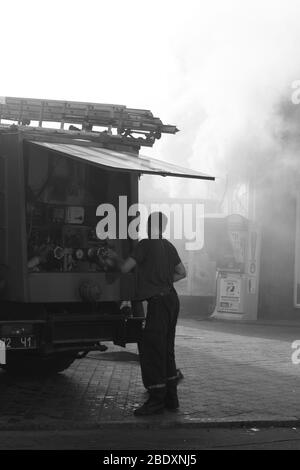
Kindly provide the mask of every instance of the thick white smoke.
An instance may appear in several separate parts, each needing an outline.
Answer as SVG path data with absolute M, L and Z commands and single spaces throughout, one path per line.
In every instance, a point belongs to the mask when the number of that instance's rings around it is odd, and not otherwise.
M 177 23 L 172 35 L 173 46 L 174 74 L 170 83 L 172 101 L 167 114 L 168 120 L 180 127 L 181 133 L 159 144 L 159 153 L 165 159 L 213 174 L 221 178 L 216 183 L 166 181 L 163 185 L 164 191 L 173 196 L 208 197 L 221 198 L 227 181 L 252 179 L 281 168 L 284 160 L 290 165 L 293 160 L 291 146 L 285 147 L 280 136 L 292 122 L 286 120 L 282 107 L 296 106 L 291 104 L 292 83 L 300 77 L 300 31 L 299 27 L 300 1 L 271 0 L 247 1 L 228 0 L 224 1 L 207 1 L 187 2 L 187 9 Z M 161 189 L 157 183 L 155 193 Z M 167 29 L 173 28 L 168 24 Z

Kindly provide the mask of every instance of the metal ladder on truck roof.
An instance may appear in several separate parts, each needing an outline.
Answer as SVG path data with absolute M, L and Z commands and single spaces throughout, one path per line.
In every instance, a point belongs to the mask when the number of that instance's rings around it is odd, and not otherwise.
M 175 134 L 178 130 L 176 126 L 163 124 L 161 120 L 155 116 L 148 110 L 128 108 L 122 105 L 104 104 L 83 102 L 37 99 L 8 97 L 0 97 L 0 125 L 2 120 L 12 121 L 24 126 L 30 126 L 32 121 L 38 122 L 38 127 L 43 127 L 43 123 L 54 123 L 59 126 L 61 130 L 65 130 L 65 125 L 69 124 L 69 130 L 75 130 L 89 132 L 94 132 L 96 127 L 106 128 L 105 133 L 111 134 L 114 127 L 117 131 L 117 135 L 124 137 L 133 139 L 138 138 L 142 145 L 152 146 L 155 140 L 160 138 L 162 133 Z M 81 128 L 74 126 L 79 124 Z

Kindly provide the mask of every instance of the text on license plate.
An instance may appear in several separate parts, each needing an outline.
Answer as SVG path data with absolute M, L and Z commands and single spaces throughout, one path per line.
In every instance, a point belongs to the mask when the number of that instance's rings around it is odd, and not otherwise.
M 36 347 L 36 338 L 33 336 L 14 336 L 16 337 L 12 337 L 0 338 L 0 340 L 4 342 L 7 349 L 24 349 L 22 348 L 28 349 L 32 349 Z

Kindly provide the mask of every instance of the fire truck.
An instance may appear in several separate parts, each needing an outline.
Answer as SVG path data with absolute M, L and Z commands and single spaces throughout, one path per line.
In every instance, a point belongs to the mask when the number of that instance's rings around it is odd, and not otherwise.
M 129 255 L 135 242 L 128 237 L 99 239 L 96 228 L 100 218 L 97 209 L 103 203 L 111 204 L 118 210 L 119 195 L 127 196 L 128 206 L 138 203 L 138 179 L 142 174 L 210 179 L 214 178 L 198 172 L 140 155 L 141 146 L 151 147 L 162 134 L 176 134 L 176 126 L 164 124 L 148 110 L 133 109 L 118 105 L 6 97 L 0 99 L 0 342 L 6 353 L 1 367 L 11 371 L 59 372 L 67 368 L 77 358 L 82 357 L 90 351 L 101 349 L 101 341 L 111 341 L 122 346 L 139 340 L 142 328 L 143 319 L 135 299 L 135 273 L 120 276 L 112 266 L 109 270 L 104 260 L 107 247 L 113 247 L 123 258 Z M 132 300 L 132 308 L 122 308 L 123 301 Z

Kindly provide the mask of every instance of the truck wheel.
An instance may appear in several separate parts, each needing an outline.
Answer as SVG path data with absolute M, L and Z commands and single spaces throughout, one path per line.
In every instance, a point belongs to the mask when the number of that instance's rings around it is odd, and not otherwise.
M 24 357 L 17 354 L 7 356 L 7 364 L 3 365 L 2 367 L 7 373 L 20 375 L 37 376 L 45 376 L 55 374 L 63 371 L 69 367 L 77 357 L 73 354 L 62 354 L 56 354 L 49 356 L 30 356 Z

